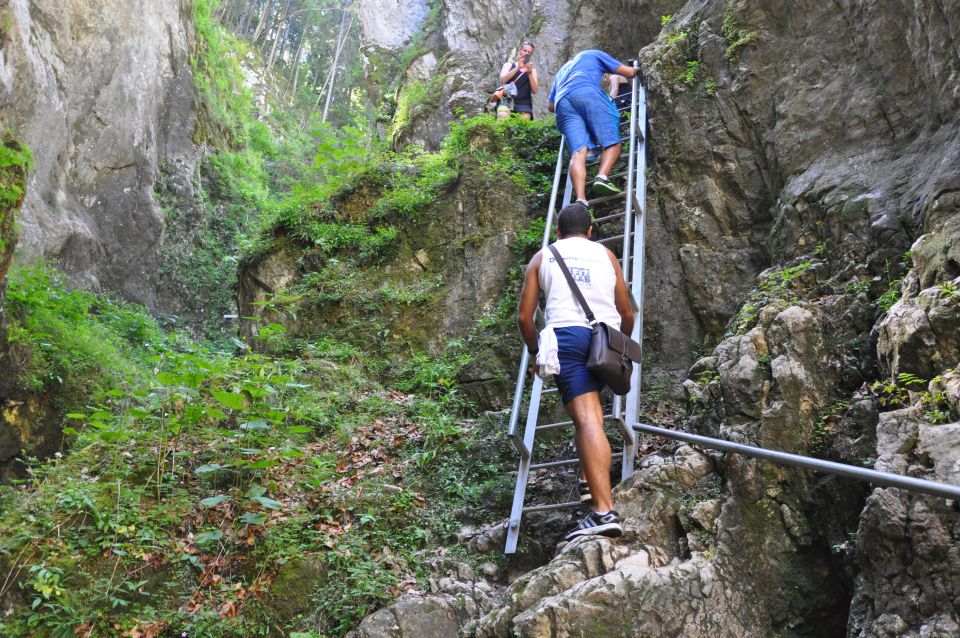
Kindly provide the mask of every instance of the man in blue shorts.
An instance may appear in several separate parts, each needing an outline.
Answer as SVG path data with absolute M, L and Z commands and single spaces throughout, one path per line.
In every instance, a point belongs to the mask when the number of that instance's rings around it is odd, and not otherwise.
M 533 359 L 533 373 L 539 372 L 537 360 L 553 360 L 546 344 L 553 343 L 560 372 L 554 376 L 565 408 L 576 426 L 575 438 L 583 472 L 596 510 L 565 536 L 566 540 L 587 535 L 621 536 L 622 532 L 619 516 L 613 509 L 610 480 L 611 448 L 603 428 L 603 411 L 599 396 L 603 386 L 586 367 L 592 328 L 551 252 L 545 248 L 534 256 L 527 268 L 519 303 L 518 322 L 521 334 Z M 590 239 L 592 232 L 590 212 L 582 202 L 575 202 L 563 208 L 558 215 L 556 248 L 574 277 L 586 301 L 597 319 L 630 334 L 635 318 L 619 262 L 610 250 Z M 540 342 L 534 319 L 541 291 L 544 295 L 545 333 L 551 330 L 556 339 L 543 338 L 545 353 L 539 353 Z
M 579 53 L 558 71 L 548 98 L 548 110 L 556 113 L 557 127 L 564 136 L 571 153 L 569 172 L 572 178 L 577 200 L 586 203 L 586 158 L 589 149 L 596 145 L 601 149 L 599 173 L 592 185 L 593 192 L 600 195 L 612 195 L 622 191 L 607 178 L 620 154 L 619 114 L 614 104 L 599 86 L 604 73 L 614 73 L 628 79 L 634 77 L 636 70 L 633 66 L 624 65 L 608 54 L 598 50 L 587 50 Z

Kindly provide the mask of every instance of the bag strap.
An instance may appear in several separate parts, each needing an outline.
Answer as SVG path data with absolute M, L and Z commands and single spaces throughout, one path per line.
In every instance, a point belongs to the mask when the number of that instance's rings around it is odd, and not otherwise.
M 519 71 L 517 75 L 511 80 L 512 83 L 516 83 L 519 79 L 525 75 L 526 75 L 526 71 Z M 511 72 L 514 69 L 518 69 L 518 66 L 516 64 L 512 64 L 511 68 Z
M 563 259 L 553 243 L 548 247 L 556 260 L 568 283 L 575 297 L 585 313 L 588 321 L 592 326 L 596 321 L 595 316 L 591 310 Z

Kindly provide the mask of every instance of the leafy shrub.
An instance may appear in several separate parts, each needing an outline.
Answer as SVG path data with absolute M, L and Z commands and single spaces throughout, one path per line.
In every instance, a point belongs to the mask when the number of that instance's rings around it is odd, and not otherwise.
M 8 208 L 15 205 L 22 200 L 25 192 L 25 176 L 31 170 L 33 163 L 33 158 L 28 148 L 14 139 L 9 133 L 5 133 L 0 141 L 0 210 Z M 0 250 L 4 249 L 0 243 Z
M 732 62 L 738 49 L 745 46 L 755 43 L 759 35 L 757 31 L 753 31 L 740 28 L 737 24 L 737 19 L 731 6 L 726 7 L 721 27 L 721 31 L 727 46 L 725 52 L 725 56 L 728 61 Z
M 52 269 L 43 265 L 14 270 L 11 276 L 7 293 L 8 307 L 11 319 L 9 338 L 16 348 L 20 382 L 29 389 L 39 390 L 50 384 L 65 384 L 71 393 L 91 393 L 138 372 L 140 363 L 163 343 L 164 338 L 156 322 L 143 309 L 84 291 L 67 289 L 62 276 Z

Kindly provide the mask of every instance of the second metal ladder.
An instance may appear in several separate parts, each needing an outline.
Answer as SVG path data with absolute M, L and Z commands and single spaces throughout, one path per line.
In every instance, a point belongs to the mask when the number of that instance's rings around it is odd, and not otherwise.
M 636 319 L 631 336 L 642 344 L 643 324 L 643 291 L 645 246 L 646 136 L 646 95 L 637 73 L 632 81 L 630 105 L 621 109 L 621 140 L 626 151 L 618 162 L 622 171 L 610 174 L 611 179 L 626 178 L 626 189 L 620 194 L 591 200 L 590 205 L 597 213 L 602 208 L 607 210 L 594 219 L 595 233 L 602 224 L 622 224 L 622 232 L 598 240 L 620 256 L 622 269 L 636 306 Z M 507 433 L 520 455 L 515 492 L 508 525 L 505 554 L 515 553 L 519 537 L 521 519 L 524 513 L 580 507 L 580 501 L 525 505 L 526 488 L 531 472 L 566 466 L 579 466 L 576 458 L 534 463 L 534 441 L 538 431 L 574 426 L 571 420 L 540 424 L 542 400 L 545 396 L 558 393 L 555 387 L 546 388 L 539 377 L 534 378 L 527 394 L 528 350 L 523 346 Z M 621 481 L 632 475 L 636 453 L 636 433 L 632 426 L 638 422 L 641 370 L 639 363 L 635 366 L 629 393 L 624 397 L 613 397 L 611 409 L 604 415 L 606 422 L 615 422 L 623 442 L 619 455 L 621 459 Z M 561 179 L 565 164 L 566 139 L 561 138 L 550 201 L 541 248 L 546 248 L 551 238 Z M 567 174 L 560 207 L 570 204 L 573 191 L 572 179 Z M 521 436 L 519 423 L 525 413 L 525 425 Z M 623 157 L 628 165 L 622 169 Z M 629 118 L 623 117 L 629 109 Z

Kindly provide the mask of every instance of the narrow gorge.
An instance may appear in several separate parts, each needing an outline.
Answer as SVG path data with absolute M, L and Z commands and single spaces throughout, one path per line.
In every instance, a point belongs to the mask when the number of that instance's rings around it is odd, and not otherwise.
M 122 11 L 102 0 L 0 0 L 0 636 L 350 636 L 354 638 L 528 637 L 937 638 L 960 636 L 960 512 L 953 501 L 644 436 L 634 475 L 613 489 L 625 534 L 559 542 L 583 512 L 553 511 L 525 514 L 518 554 L 502 554 L 518 459 L 505 434 L 521 347 L 515 315 L 523 267 L 540 247 L 560 140 L 545 100 L 560 65 L 584 48 L 639 60 L 648 108 L 642 419 L 663 427 L 954 485 L 960 484 L 960 10 L 944 0 L 839 0 L 830 3 L 729 0 L 612 0 L 606 3 L 530 0 L 215 0 L 137 1 Z M 498 120 L 485 106 L 501 65 L 532 40 L 540 79 L 532 120 Z M 575 473 L 568 469 L 539 474 L 527 490 L 539 501 L 562 501 L 576 490 Z M 538 453 L 560 459 L 574 452 L 568 431 L 538 439 Z

